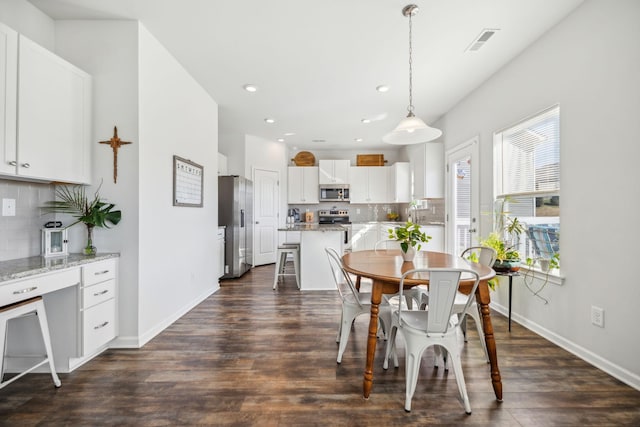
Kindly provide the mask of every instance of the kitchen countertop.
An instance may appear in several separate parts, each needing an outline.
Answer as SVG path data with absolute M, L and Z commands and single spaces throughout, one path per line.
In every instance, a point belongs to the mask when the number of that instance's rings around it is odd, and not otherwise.
M 57 270 L 64 269 L 98 261 L 119 257 L 120 253 L 100 253 L 90 256 L 79 254 L 70 254 L 67 256 L 54 257 L 46 258 L 42 256 L 37 256 L 5 261 L 0 261 L 0 282 L 24 278 Z
M 290 227 L 279 228 L 278 231 L 345 231 L 345 229 L 342 225 L 338 224 L 329 224 L 307 223 L 298 223 L 288 226 Z

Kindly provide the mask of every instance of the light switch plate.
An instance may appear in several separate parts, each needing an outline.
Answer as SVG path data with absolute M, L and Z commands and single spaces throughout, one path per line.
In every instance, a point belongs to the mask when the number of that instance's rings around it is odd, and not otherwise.
M 16 203 L 15 199 L 4 199 L 3 197 L 2 202 L 2 216 L 15 216 L 16 214 Z

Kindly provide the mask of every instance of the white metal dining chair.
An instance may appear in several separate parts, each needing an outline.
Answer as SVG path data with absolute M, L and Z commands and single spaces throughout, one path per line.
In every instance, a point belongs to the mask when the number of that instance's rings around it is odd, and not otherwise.
M 461 257 L 467 260 L 478 263 L 485 266 L 491 267 L 495 261 L 497 256 L 496 251 L 492 248 L 484 246 L 473 246 L 465 249 L 461 254 Z M 474 298 L 472 302 L 466 310 L 466 314 L 472 317 L 474 320 L 478 334 L 485 356 L 487 363 L 489 363 L 488 353 L 484 337 L 484 332 L 479 307 Z M 460 324 L 464 337 L 464 341 L 467 342 L 466 318 L 462 318 L 462 310 L 465 310 L 466 295 L 458 292 L 456 296 L 456 300 L 454 304 L 454 311 L 458 316 Z
M 404 292 L 406 305 L 408 309 L 413 309 L 415 302 L 415 307 L 419 307 L 422 300 L 422 294 L 425 291 L 418 286 L 410 289 Z M 400 244 L 397 240 L 389 239 L 383 239 L 376 242 L 374 246 L 374 251 L 383 250 L 400 250 Z M 382 296 L 393 306 L 399 303 L 394 301 L 399 300 L 398 293 L 393 294 L 386 294 Z
M 455 318 L 453 311 L 459 284 L 461 278 L 474 281 L 471 292 L 467 297 L 466 308 L 474 299 L 479 280 L 479 276 L 475 271 L 466 269 L 455 269 L 429 268 L 409 270 L 402 275 L 400 283 L 400 297 L 402 298 L 404 281 L 408 277 L 414 279 L 426 278 L 429 283 L 429 303 L 424 310 L 404 310 L 401 306 L 392 313 L 392 324 L 389 339 L 385 353 L 384 369 L 388 369 L 388 359 L 393 357 L 395 367 L 399 366 L 396 351 L 396 336 L 398 329 L 404 337 L 406 352 L 405 362 L 406 380 L 406 388 L 405 411 L 411 412 L 411 401 L 416 389 L 421 359 L 426 349 L 431 346 L 441 346 L 450 356 L 459 392 L 467 414 L 471 414 L 471 408 L 465 384 L 460 355 L 461 351 L 461 346 L 457 336 L 459 325 Z M 462 313 L 462 319 L 466 314 L 466 309 Z
M 342 357 L 346 348 L 352 324 L 356 317 L 362 314 L 369 314 L 371 311 L 371 293 L 367 292 L 358 292 L 349 274 L 343 267 L 341 258 L 334 248 L 325 248 L 328 257 L 330 268 L 342 301 L 342 311 L 340 324 L 336 340 L 339 344 L 337 359 L 337 363 L 341 363 Z M 386 338 L 391 322 L 391 310 L 389 304 L 384 299 L 379 306 L 379 318 Z

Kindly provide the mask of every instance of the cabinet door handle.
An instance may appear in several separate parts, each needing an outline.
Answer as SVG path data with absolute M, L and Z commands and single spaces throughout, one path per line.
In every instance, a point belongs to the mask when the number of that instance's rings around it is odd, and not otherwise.
M 102 290 L 104 291 L 94 293 L 93 296 L 98 296 L 103 295 L 109 292 L 109 290 Z
M 28 163 L 24 163 L 20 165 L 25 168 L 30 168 L 30 164 Z
M 102 328 L 108 325 L 109 323 L 110 322 L 106 321 L 105 322 L 101 324 L 94 327 L 94 330 L 97 330 Z
M 8 164 L 12 166 L 16 166 L 17 165 L 17 161 L 13 160 L 15 161 L 9 161 Z
M 104 271 L 96 272 L 95 271 L 94 275 L 100 275 L 108 273 L 111 270 L 102 270 Z
M 37 289 L 37 286 L 33 286 L 35 287 L 26 288 L 21 290 L 15 291 L 13 291 L 13 294 L 22 294 L 26 293 L 31 292 Z

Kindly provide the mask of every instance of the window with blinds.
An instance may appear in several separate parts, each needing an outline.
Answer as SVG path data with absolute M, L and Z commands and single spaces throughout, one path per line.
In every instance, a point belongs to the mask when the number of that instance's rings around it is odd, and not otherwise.
M 560 205 L 560 106 L 554 106 L 546 110 L 494 134 L 494 173 L 496 201 L 501 204 L 504 200 L 505 209 L 509 216 L 518 218 L 526 227 L 516 244 L 523 260 L 527 258 L 536 259 L 549 259 L 559 252 L 560 219 L 559 215 Z

